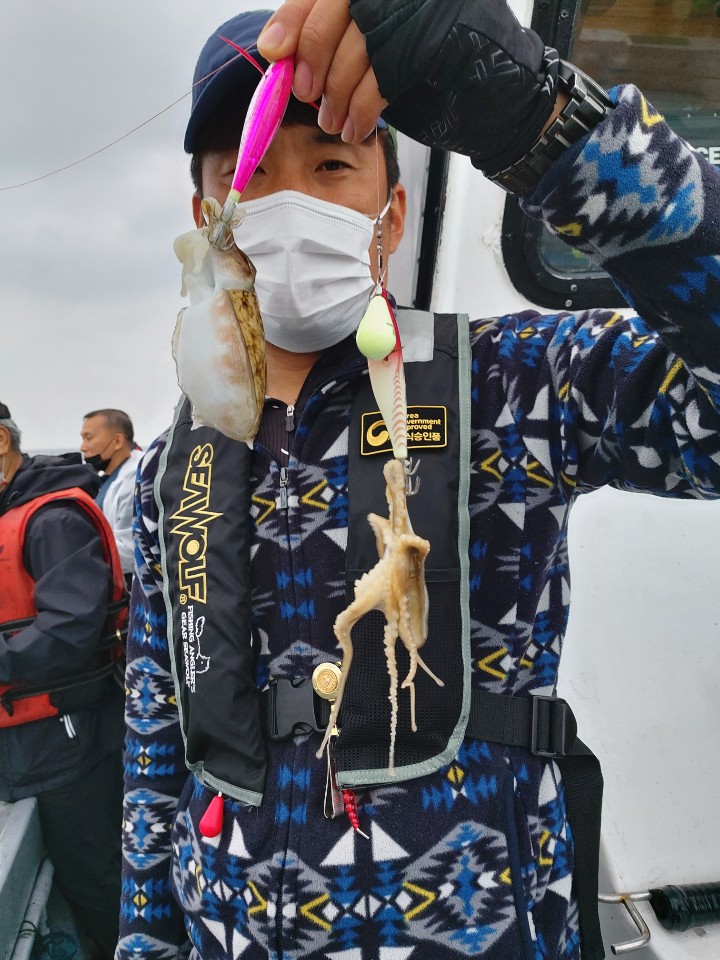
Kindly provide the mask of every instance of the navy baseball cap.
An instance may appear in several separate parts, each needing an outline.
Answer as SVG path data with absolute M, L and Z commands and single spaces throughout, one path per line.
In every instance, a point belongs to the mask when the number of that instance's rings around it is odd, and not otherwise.
M 239 14 L 221 25 L 208 39 L 201 51 L 196 65 L 193 81 L 191 113 L 185 133 L 184 148 L 187 153 L 193 153 L 198 145 L 198 133 L 205 124 L 235 91 L 242 92 L 245 109 L 261 76 L 258 69 L 229 44 L 221 39 L 222 35 L 244 49 L 265 68 L 268 63 L 258 54 L 257 39 L 262 29 L 272 14 L 273 10 L 258 10 Z
M 11 415 L 9 409 L 5 404 L 0 402 L 0 420 L 11 419 Z
M 225 22 L 208 38 L 198 58 L 193 79 L 192 101 L 191 112 L 184 138 L 184 151 L 193 154 L 201 142 L 200 134 L 207 123 L 211 121 L 217 111 L 236 98 L 238 109 L 246 110 L 261 75 L 257 68 L 220 37 L 223 36 L 240 46 L 264 68 L 268 65 L 258 52 L 257 40 L 263 28 L 274 11 L 261 9 L 242 13 Z M 380 129 L 389 127 L 381 117 L 377 122 Z M 395 131 L 390 128 L 394 140 Z

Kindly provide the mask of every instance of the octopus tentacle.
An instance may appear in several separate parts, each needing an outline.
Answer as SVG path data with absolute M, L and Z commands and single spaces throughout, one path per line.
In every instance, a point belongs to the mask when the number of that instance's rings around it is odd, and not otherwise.
M 355 601 L 337 617 L 334 626 L 334 632 L 342 652 L 342 667 L 335 699 L 333 700 L 326 730 L 316 756 L 321 757 L 336 725 L 341 705 L 348 674 L 353 657 L 353 649 L 351 635 L 352 629 L 364 612 L 357 606 Z
M 424 577 L 424 563 L 430 548 L 428 541 L 413 533 L 407 510 L 404 468 L 398 460 L 392 459 L 384 467 L 389 519 L 371 513 L 367 517 L 375 536 L 379 559 L 375 566 L 355 582 L 353 602 L 337 618 L 334 627 L 343 655 L 338 694 L 333 704 L 330 722 L 317 756 L 321 756 L 339 712 L 352 657 L 351 628 L 364 614 L 372 610 L 380 610 L 385 617 L 383 645 L 390 681 L 391 725 L 388 769 L 393 772 L 398 713 L 398 685 L 396 644 L 399 637 L 408 652 L 411 667 L 399 688 L 410 688 L 411 729 L 416 730 L 415 676 L 419 665 L 439 686 L 445 685 L 427 666 L 418 652 L 427 639 L 428 600 Z
M 388 621 L 385 626 L 384 631 L 383 643 L 390 682 L 388 697 L 391 705 L 391 719 L 390 742 L 388 766 L 390 772 L 394 772 L 394 759 L 398 712 L 398 676 L 395 649 L 398 628 L 397 621 Z

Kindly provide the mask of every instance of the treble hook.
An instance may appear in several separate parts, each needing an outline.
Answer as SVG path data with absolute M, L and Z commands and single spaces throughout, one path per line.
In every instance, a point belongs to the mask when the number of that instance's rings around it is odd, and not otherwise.
M 411 496 L 417 494 L 421 483 L 421 478 L 413 476 L 417 473 L 420 462 L 420 458 L 413 465 L 413 459 L 409 458 L 403 461 L 403 467 L 406 478 L 406 495 Z

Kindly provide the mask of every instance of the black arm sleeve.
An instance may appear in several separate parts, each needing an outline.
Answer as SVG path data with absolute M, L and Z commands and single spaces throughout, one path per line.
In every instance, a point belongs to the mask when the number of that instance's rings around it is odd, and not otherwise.
M 468 155 L 475 166 L 489 173 L 498 172 L 529 151 L 554 108 L 559 57 L 531 30 L 522 27 L 505 0 L 350 0 L 350 14 L 363 34 L 380 90 L 389 105 L 382 115 L 398 129 L 419 142 Z

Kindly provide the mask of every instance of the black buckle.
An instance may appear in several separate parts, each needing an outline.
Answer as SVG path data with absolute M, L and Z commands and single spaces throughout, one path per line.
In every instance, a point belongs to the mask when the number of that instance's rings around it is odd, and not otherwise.
M 537 695 L 530 696 L 532 702 L 531 715 L 531 739 L 530 750 L 533 755 L 545 758 L 558 758 L 566 756 L 576 736 L 576 727 L 573 714 L 566 701 L 561 698 Z M 571 742 L 566 741 L 569 727 L 572 734 Z
M 270 741 L 285 741 L 298 734 L 317 732 L 324 733 L 325 727 L 319 724 L 315 706 L 316 698 L 309 678 L 302 678 L 294 681 L 287 678 L 271 678 L 261 697 L 264 726 Z

